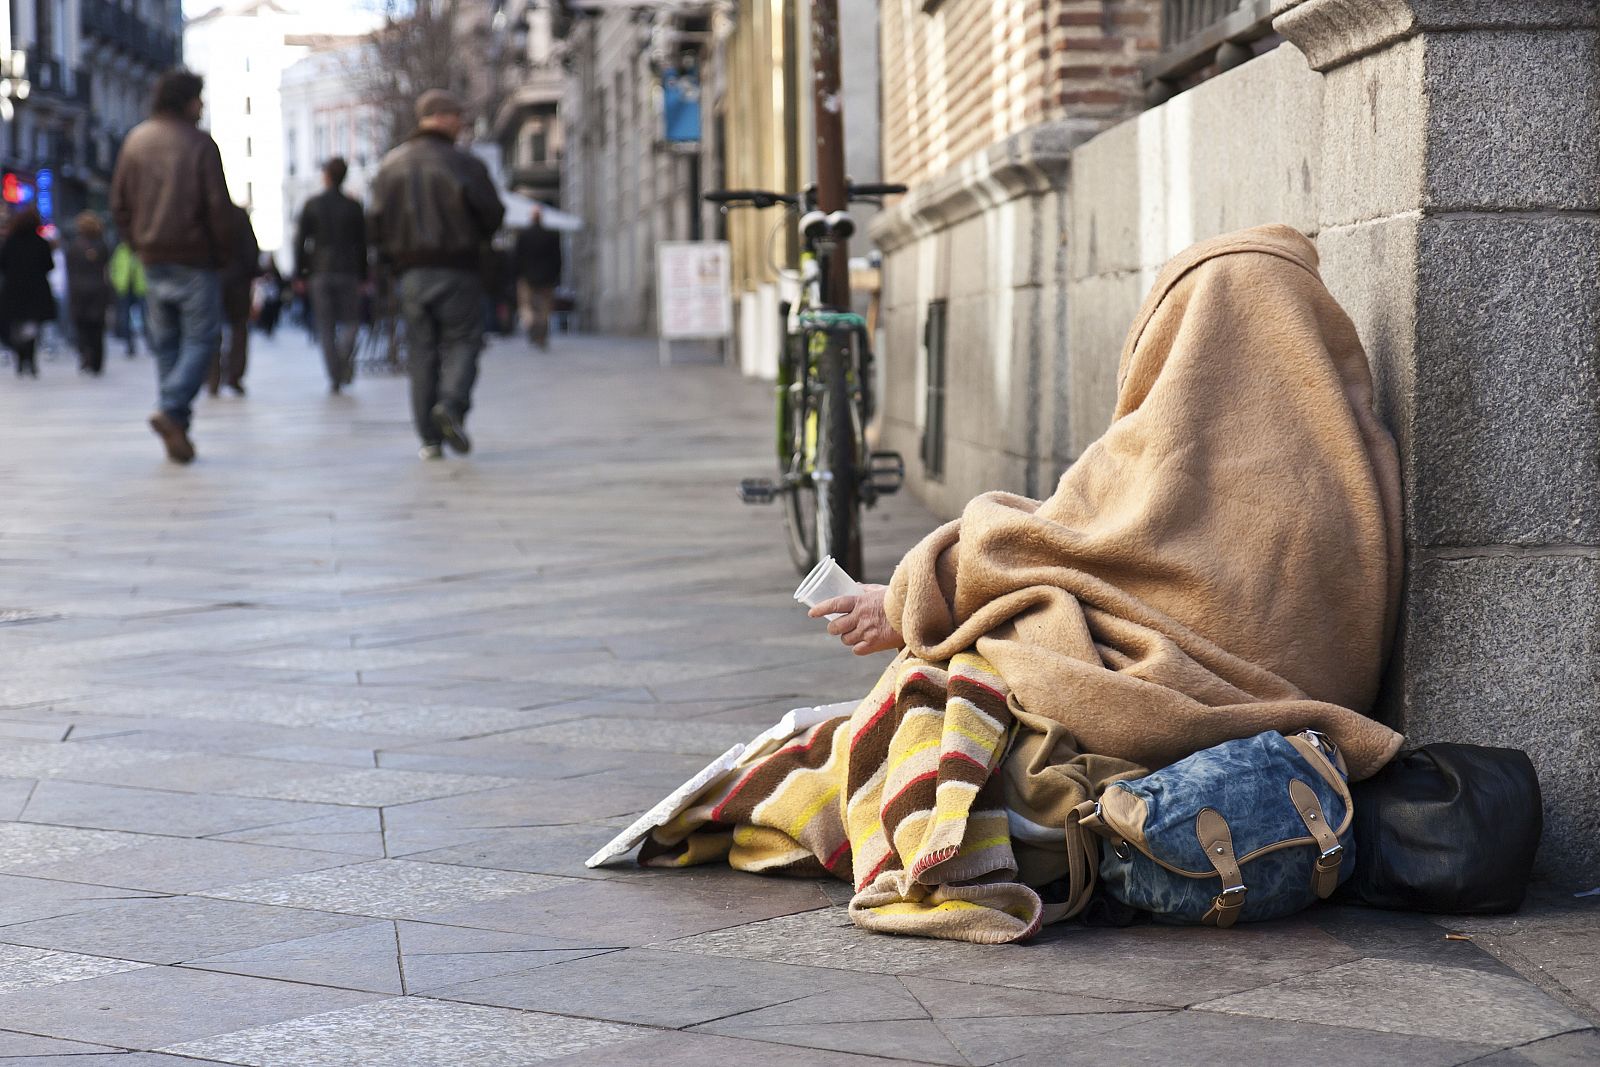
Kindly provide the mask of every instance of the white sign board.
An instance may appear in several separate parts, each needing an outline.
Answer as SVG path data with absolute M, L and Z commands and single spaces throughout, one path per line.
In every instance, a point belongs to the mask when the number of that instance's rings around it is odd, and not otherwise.
M 662 242 L 657 245 L 657 280 L 659 336 L 663 341 L 697 339 L 726 338 L 732 333 L 731 257 L 728 243 L 719 241 Z

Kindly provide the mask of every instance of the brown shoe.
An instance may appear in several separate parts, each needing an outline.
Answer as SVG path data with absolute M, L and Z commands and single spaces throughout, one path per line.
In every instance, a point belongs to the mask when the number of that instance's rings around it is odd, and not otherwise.
M 178 464 L 189 464 L 195 457 L 195 450 L 185 430 L 164 412 L 157 412 L 150 417 L 149 424 L 154 432 L 161 438 L 165 446 L 169 459 Z

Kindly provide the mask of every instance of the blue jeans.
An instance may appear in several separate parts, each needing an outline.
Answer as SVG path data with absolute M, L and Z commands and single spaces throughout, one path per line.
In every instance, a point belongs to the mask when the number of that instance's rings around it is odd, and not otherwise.
M 190 424 L 192 401 L 202 386 L 220 345 L 222 312 L 220 276 L 215 270 L 171 264 L 150 264 L 146 266 L 146 313 L 150 343 L 157 363 L 160 409 L 186 430 Z

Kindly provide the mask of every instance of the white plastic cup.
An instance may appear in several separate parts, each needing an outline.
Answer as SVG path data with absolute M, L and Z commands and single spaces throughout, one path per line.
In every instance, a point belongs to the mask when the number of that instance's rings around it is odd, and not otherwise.
M 840 567 L 831 556 L 824 556 L 800 584 L 794 594 L 794 599 L 809 607 L 814 607 L 821 603 L 839 596 L 855 595 L 861 593 L 861 586 Z M 843 613 L 833 613 L 825 616 L 831 620 L 841 617 Z

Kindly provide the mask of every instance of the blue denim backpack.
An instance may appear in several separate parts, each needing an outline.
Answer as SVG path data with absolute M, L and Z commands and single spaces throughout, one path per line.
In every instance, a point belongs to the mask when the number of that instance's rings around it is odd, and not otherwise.
M 1203 750 L 1143 778 L 1113 783 L 1081 823 L 1107 839 L 1099 872 L 1106 891 L 1122 903 L 1151 912 L 1157 921 L 1230 927 L 1236 920 L 1257 921 L 1289 915 L 1330 894 L 1353 870 L 1352 806 L 1344 760 L 1326 737 L 1309 730 L 1289 737 L 1270 731 Z

